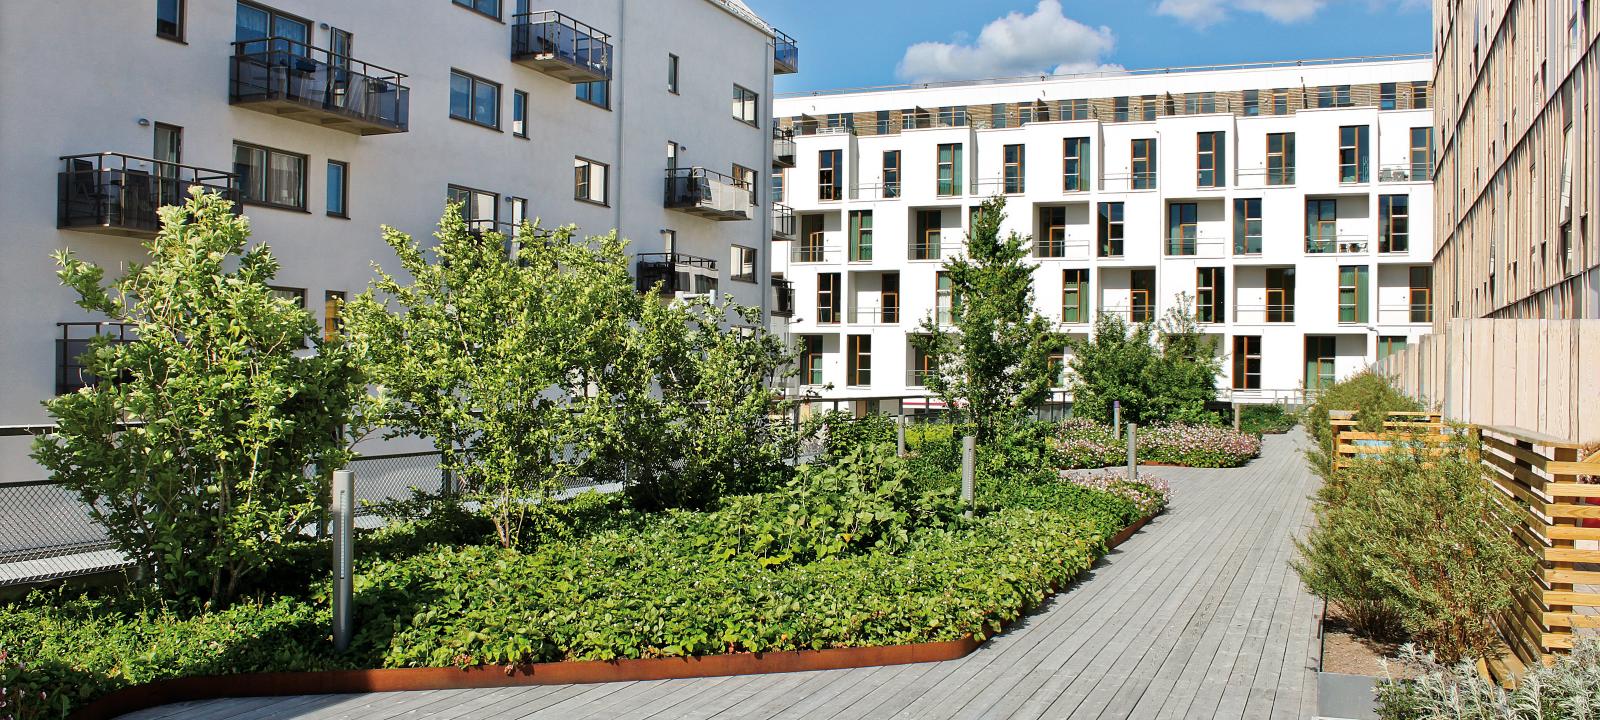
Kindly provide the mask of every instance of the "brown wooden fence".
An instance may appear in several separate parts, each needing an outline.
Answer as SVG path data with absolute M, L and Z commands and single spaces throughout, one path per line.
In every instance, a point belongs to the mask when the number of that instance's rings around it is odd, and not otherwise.
M 1509 530 L 1523 547 L 1538 560 L 1534 574 L 1518 589 L 1515 606 L 1496 622 L 1511 653 L 1507 657 L 1487 663 L 1484 669 L 1501 680 L 1517 677 L 1525 666 L 1550 662 L 1555 655 L 1570 650 L 1579 636 L 1600 634 L 1600 454 L 1595 448 L 1519 430 L 1487 426 L 1457 426 L 1482 439 L 1478 457 L 1484 468 L 1484 478 L 1520 521 Z M 1379 433 L 1357 431 L 1349 413 L 1335 413 L 1331 420 L 1336 436 L 1335 468 L 1345 467 L 1362 456 L 1371 456 L 1398 439 L 1441 443 L 1457 430 L 1430 414 L 1394 414 Z

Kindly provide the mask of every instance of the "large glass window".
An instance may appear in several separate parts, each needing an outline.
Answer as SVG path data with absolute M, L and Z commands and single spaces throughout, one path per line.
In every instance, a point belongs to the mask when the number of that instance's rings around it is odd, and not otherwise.
M 1102 257 L 1122 257 L 1124 253 L 1124 202 L 1100 202 L 1098 206 L 1097 231 L 1097 256 Z
M 1266 297 L 1265 320 L 1270 323 L 1286 323 L 1294 321 L 1296 280 L 1294 268 L 1267 268 L 1265 272 Z
M 1191 256 L 1197 253 L 1197 241 L 1198 205 L 1194 203 L 1169 203 L 1167 256 Z
M 801 337 L 802 347 L 800 357 L 800 378 L 803 385 L 820 385 L 824 384 L 823 375 L 823 337 L 819 335 L 806 335 Z
M 499 19 L 500 15 L 500 0 L 453 0 L 454 4 L 470 9 L 493 18 Z
M 1199 267 L 1197 271 L 1197 285 L 1195 310 L 1197 321 L 1201 323 L 1224 323 L 1227 293 L 1224 267 Z
M 1433 319 L 1432 288 L 1433 270 L 1431 266 L 1414 266 L 1409 269 L 1409 315 L 1411 323 L 1430 323 Z
M 890 272 L 882 274 L 881 281 L 880 299 L 881 311 L 881 322 L 885 324 L 895 324 L 899 323 L 900 295 L 900 276 L 898 272 Z
M 941 258 L 942 248 L 942 210 L 917 210 L 916 215 L 916 231 L 911 240 L 909 256 L 911 260 L 936 260 Z
M 1262 214 L 1260 198 L 1237 198 L 1234 202 L 1234 255 L 1259 255 L 1262 251 Z
M 1336 338 L 1329 336 L 1309 336 L 1305 336 L 1305 358 L 1306 362 L 1305 385 L 1307 389 L 1316 390 L 1331 387 L 1336 381 Z
M 603 109 L 610 109 L 609 98 L 610 81 L 604 80 L 575 84 L 575 95 L 578 100 Z
M 1337 224 L 1336 199 L 1306 199 L 1305 225 L 1306 239 L 1305 252 L 1313 254 L 1332 253 L 1337 251 Z
M 1089 292 L 1089 271 L 1085 268 L 1077 268 L 1063 270 L 1062 323 L 1086 323 L 1090 321 L 1088 300 Z
M 1380 219 L 1380 234 L 1379 253 L 1403 253 L 1409 251 L 1409 195 L 1383 195 L 1379 197 Z
M 1339 132 L 1340 144 L 1338 156 L 1339 166 L 1339 182 L 1344 183 L 1368 183 L 1370 178 L 1369 155 L 1369 139 L 1370 127 L 1365 125 L 1341 127 Z
M 1041 258 L 1059 258 L 1065 256 L 1066 230 L 1066 208 L 1061 206 L 1044 206 L 1039 208 L 1039 229 L 1034 244 L 1034 256 Z
M 1130 270 L 1130 311 L 1129 318 L 1131 322 L 1138 323 L 1150 322 L 1154 320 L 1155 274 L 1154 269 Z
M 304 55 L 309 52 L 310 25 L 307 21 L 248 3 L 238 3 L 236 11 L 236 27 L 235 40 L 241 42 L 263 40 L 272 37 L 281 38 L 287 41 L 280 46 L 276 43 L 272 50 Z
M 185 0 L 157 0 L 156 9 L 156 33 L 158 37 L 179 41 L 184 41 L 185 23 Z
M 822 201 L 837 201 L 842 199 L 842 151 L 835 149 L 819 151 L 818 190 L 818 199 Z
M 871 210 L 852 210 L 849 214 L 849 261 L 871 261 L 873 257 L 873 215 Z
M 1391 356 L 1402 352 L 1406 349 L 1408 342 L 1406 336 L 1379 336 L 1377 342 L 1377 360 L 1380 362 Z
M 1132 188 L 1138 190 L 1155 188 L 1157 181 L 1157 141 L 1153 137 L 1144 139 L 1133 139 L 1131 148 L 1132 158 L 1131 164 L 1132 182 Z
M 495 230 L 498 222 L 499 196 L 495 193 L 454 185 L 447 185 L 447 202 L 461 206 L 460 211 L 464 221 L 470 230 L 481 231 Z
M 1295 133 L 1268 133 L 1267 138 L 1267 184 L 1274 186 L 1295 184 Z
M 759 126 L 759 98 L 758 94 L 739 85 L 734 85 L 732 100 L 732 117 L 752 126 Z
M 1260 90 L 1250 89 L 1243 91 L 1242 95 L 1243 115 L 1248 116 L 1256 116 L 1260 115 Z
M 1003 152 L 1003 194 L 1021 194 L 1025 192 L 1025 146 L 1018 144 L 1004 145 Z
M 852 386 L 869 386 L 871 382 L 871 363 L 872 335 L 848 335 L 848 384 Z
M 603 205 L 608 204 L 608 183 L 609 165 L 580 157 L 575 157 L 574 164 L 575 199 Z
M 1115 122 L 1125 122 L 1129 120 L 1129 97 L 1125 96 L 1114 97 L 1113 106 L 1113 117 Z
M 1226 163 L 1225 134 L 1221 132 L 1203 132 L 1197 134 L 1197 187 L 1223 187 L 1226 183 Z
M 234 142 L 234 168 L 239 177 L 242 201 L 246 202 L 292 209 L 304 210 L 306 206 L 306 156 L 264 147 Z
M 1379 102 L 1379 106 L 1381 110 L 1394 110 L 1397 106 L 1397 83 L 1392 82 L 1380 83 Z
M 493 128 L 498 128 L 499 118 L 499 84 L 456 70 L 452 70 L 450 82 L 450 117 Z
M 736 282 L 752 283 L 756 282 L 758 258 L 756 249 L 732 244 L 730 248 L 730 280 Z
M 1414 181 L 1425 181 L 1430 179 L 1434 160 L 1433 153 L 1433 127 L 1411 127 L 1410 134 L 1409 161 L 1410 167 L 1409 180 Z
M 962 144 L 939 144 L 937 150 L 937 195 L 942 196 L 952 196 L 961 194 L 962 180 Z
M 1090 142 L 1088 137 L 1064 138 L 1063 176 L 1064 176 L 1064 192 L 1083 192 L 1089 190 L 1092 170 Z
M 883 151 L 882 159 L 883 179 L 882 197 L 886 199 L 898 198 L 900 194 L 901 178 L 901 152 L 897 150 Z
M 1233 389 L 1261 389 L 1262 353 L 1260 336 L 1235 336 L 1233 340 L 1233 362 L 1232 385 Z
M 819 273 L 818 278 L 817 309 L 817 324 L 836 324 L 841 321 L 842 309 L 842 286 L 840 273 Z
M 955 317 L 956 298 L 954 292 L 953 280 L 947 272 L 939 271 L 936 275 L 935 308 L 935 322 L 943 327 L 953 324 Z
M 328 215 L 338 217 L 348 217 L 348 163 L 334 160 L 329 160 L 327 165 L 326 182 L 326 202 Z
M 1368 322 L 1368 295 L 1369 267 L 1363 266 L 1341 266 L 1339 273 L 1338 302 L 1338 322 L 1347 324 Z

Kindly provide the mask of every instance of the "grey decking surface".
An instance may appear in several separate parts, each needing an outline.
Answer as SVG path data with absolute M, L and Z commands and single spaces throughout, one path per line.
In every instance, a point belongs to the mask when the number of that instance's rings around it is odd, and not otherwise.
M 216 701 L 168 706 L 125 716 L 131 719 L 261 720 L 275 718 L 376 720 L 510 718 L 806 718 L 815 720 L 861 718 L 1310 718 L 1316 708 L 1314 672 L 1316 600 L 1303 591 L 1287 563 L 1293 550 L 1288 538 L 1310 522 L 1307 497 L 1316 483 L 1304 469 L 1299 434 L 1268 438 L 1264 456 L 1245 468 L 1232 470 L 1148 469 L 1172 482 L 1175 495 L 1171 509 L 1108 556 L 1085 579 L 971 655 L 956 661 L 889 667 L 758 676 L 587 685 Z

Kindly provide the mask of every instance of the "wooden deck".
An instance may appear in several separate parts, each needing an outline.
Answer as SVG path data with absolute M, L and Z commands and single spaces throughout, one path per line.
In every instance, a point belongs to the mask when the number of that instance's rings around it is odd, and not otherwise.
M 139 719 L 263 720 L 270 718 L 376 720 L 514 718 L 606 719 L 685 718 L 927 719 L 1014 718 L 1309 718 L 1315 715 L 1316 599 L 1304 592 L 1287 563 L 1293 551 L 1289 538 L 1311 522 L 1307 497 L 1316 486 L 1300 453 L 1303 435 L 1267 437 L 1264 456 L 1241 470 L 1150 469 L 1173 482 L 1174 502 L 1170 510 L 1109 555 L 1083 581 L 971 655 L 956 661 L 891 667 L 773 675 L 587 685 L 213 701 L 168 706 L 125 716 Z

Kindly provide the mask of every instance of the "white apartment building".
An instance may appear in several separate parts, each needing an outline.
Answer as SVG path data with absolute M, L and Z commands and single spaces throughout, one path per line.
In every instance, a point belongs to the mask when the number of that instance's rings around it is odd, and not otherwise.
M 926 366 L 907 338 L 931 315 L 948 320 L 954 299 L 941 277 L 941 262 L 962 252 L 972 209 L 993 194 L 1007 197 L 1006 231 L 1031 236 L 1037 309 L 1071 336 L 1086 337 L 1100 312 L 1138 321 L 1158 319 L 1183 293 L 1193 298 L 1201 325 L 1218 340 L 1220 398 L 1237 403 L 1287 401 L 1356 371 L 1427 334 L 1432 318 L 1432 119 L 1430 58 L 1409 56 L 1339 61 L 1310 61 L 927 85 L 782 97 L 775 104 L 781 126 L 795 135 L 795 153 L 774 176 L 774 197 L 792 209 L 793 222 L 780 222 L 773 270 L 793 298 L 772 322 L 803 341 L 801 392 L 862 399 L 925 396 L 921 378 Z M 895 400 L 858 405 L 896 411 Z M 908 411 L 931 404 L 911 399 L 901 406 Z
M 177 201 L 193 183 L 232 193 L 283 266 L 277 282 L 334 331 L 339 301 L 367 288 L 374 261 L 396 270 L 393 254 L 379 237 L 382 224 L 425 238 L 432 232 L 448 198 L 464 201 L 477 225 L 507 229 L 523 218 L 540 218 L 545 227 L 573 223 L 592 236 L 616 229 L 630 240 L 642 281 L 668 279 L 671 291 L 717 293 L 745 305 L 767 306 L 772 218 L 763 184 L 773 161 L 772 76 L 797 70 L 797 47 L 738 0 L 266 0 L 7 0 L 0 16 L 0 136 L 1 196 L 0 330 L 8 338 L 0 352 L 0 424 L 46 423 L 41 401 L 84 382 L 74 359 L 93 334 L 124 332 L 74 306 L 74 293 L 59 285 L 50 253 L 66 248 L 111 270 L 141 259 L 143 241 L 155 233 L 155 207 Z M 0 444 L 0 481 L 36 479 L 22 437 Z

